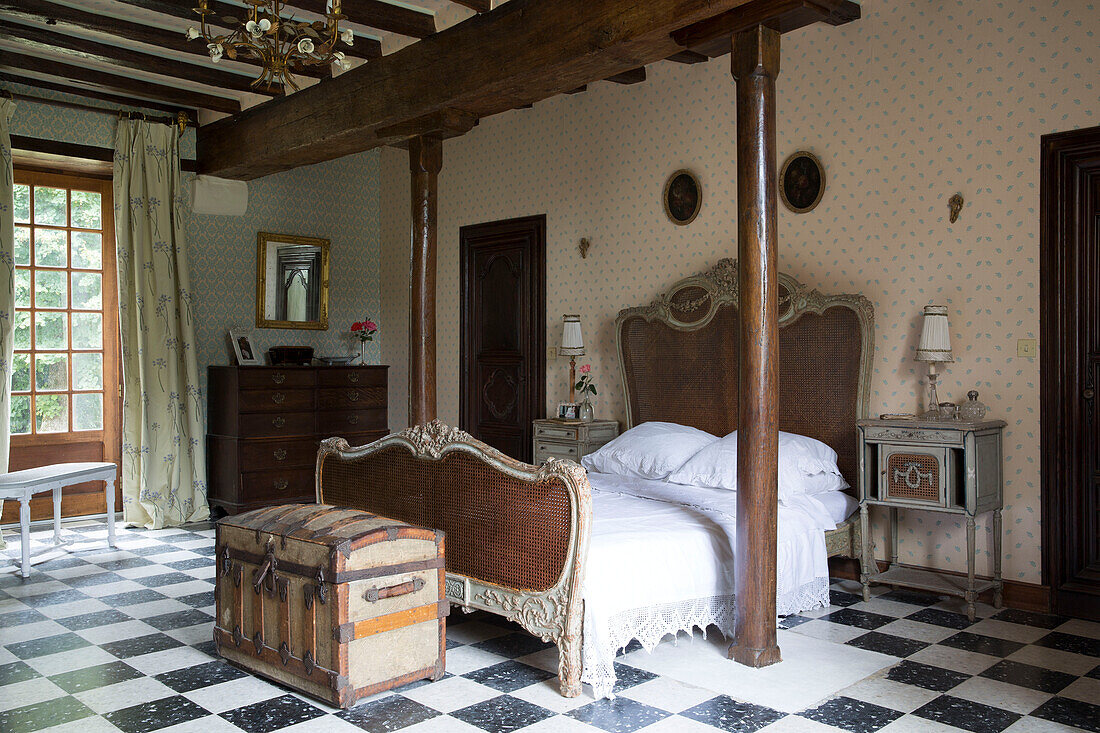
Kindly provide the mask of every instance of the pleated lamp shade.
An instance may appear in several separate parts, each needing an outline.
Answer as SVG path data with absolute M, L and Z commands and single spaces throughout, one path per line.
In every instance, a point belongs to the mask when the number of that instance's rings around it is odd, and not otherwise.
M 924 309 L 924 318 L 921 336 L 916 353 L 916 360 L 924 362 L 953 362 L 950 341 L 947 307 L 935 305 L 927 305 Z
M 579 315 L 563 315 L 563 330 L 559 354 L 567 356 L 581 356 L 585 354 Z

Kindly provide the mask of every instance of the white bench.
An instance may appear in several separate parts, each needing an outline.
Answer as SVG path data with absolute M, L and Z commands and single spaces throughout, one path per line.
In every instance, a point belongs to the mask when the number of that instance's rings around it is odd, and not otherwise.
M 54 546 L 61 546 L 65 544 L 61 539 L 61 503 L 63 487 L 90 481 L 105 481 L 108 536 L 108 545 L 115 548 L 114 499 L 116 476 L 116 465 L 112 463 L 87 463 L 66 463 L 27 469 L 0 475 L 0 500 L 12 499 L 20 501 L 21 567 L 21 577 L 28 577 L 30 569 L 30 503 L 32 495 L 49 491 L 53 491 L 54 521 Z

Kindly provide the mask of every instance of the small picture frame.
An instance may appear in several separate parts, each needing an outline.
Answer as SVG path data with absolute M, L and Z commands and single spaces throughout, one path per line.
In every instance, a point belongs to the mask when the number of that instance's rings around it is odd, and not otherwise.
M 561 402 L 558 406 L 558 420 L 579 420 L 579 403 L 573 402 Z
M 260 365 L 261 361 L 258 353 L 252 341 L 250 332 L 245 329 L 233 328 L 227 333 L 238 364 L 243 366 L 250 365 Z
M 781 200 L 788 209 L 796 213 L 806 213 L 813 210 L 821 201 L 826 183 L 825 171 L 821 161 L 810 151 L 796 151 L 785 161 L 780 172 L 778 188 Z
M 689 170 L 684 169 L 674 172 L 667 180 L 663 189 L 662 199 L 666 215 L 675 225 L 689 225 L 696 217 L 701 209 L 702 197 L 702 188 L 697 176 Z

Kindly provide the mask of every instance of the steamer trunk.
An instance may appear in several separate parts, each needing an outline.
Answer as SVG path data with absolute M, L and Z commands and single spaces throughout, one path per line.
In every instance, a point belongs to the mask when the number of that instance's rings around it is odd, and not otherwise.
M 442 532 L 409 525 L 368 513 L 322 505 L 278 505 L 222 519 L 217 525 L 216 622 L 213 638 L 222 656 L 233 663 L 340 707 L 351 707 L 357 699 L 423 678 L 440 679 L 444 673 L 445 658 L 444 541 Z

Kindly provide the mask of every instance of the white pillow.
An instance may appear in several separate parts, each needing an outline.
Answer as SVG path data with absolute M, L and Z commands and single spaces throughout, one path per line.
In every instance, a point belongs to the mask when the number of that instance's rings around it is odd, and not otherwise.
M 698 429 L 667 422 L 645 422 L 627 431 L 594 452 L 583 457 L 581 463 L 586 469 L 600 473 L 659 480 L 665 478 L 705 447 L 719 441 L 716 436 Z
M 825 443 L 807 437 L 779 431 L 778 500 L 788 504 L 800 495 L 810 495 L 843 489 L 849 486 L 837 468 L 837 453 Z M 737 430 L 705 447 L 667 478 L 673 483 L 737 490 Z

